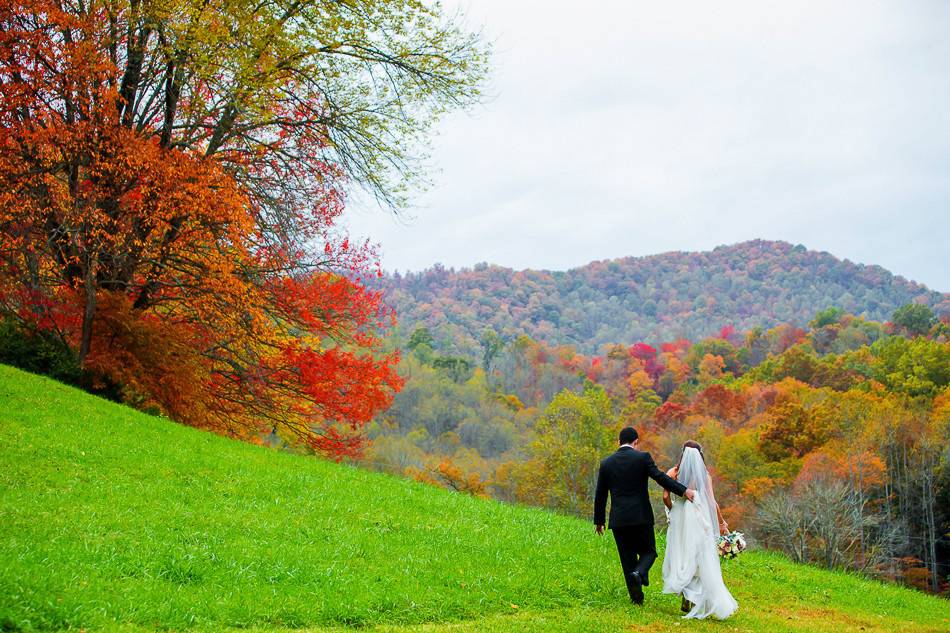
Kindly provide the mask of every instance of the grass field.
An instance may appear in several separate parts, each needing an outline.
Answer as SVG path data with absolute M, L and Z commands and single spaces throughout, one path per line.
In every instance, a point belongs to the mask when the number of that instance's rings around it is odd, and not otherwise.
M 235 442 L 132 411 L 43 378 L 0 367 L 0 631 L 84 629 L 109 631 L 242 629 L 252 632 L 340 630 L 353 627 L 383 631 L 834 631 L 950 631 L 950 605 L 946 601 L 849 575 L 795 565 L 774 554 L 751 552 L 724 565 L 724 576 L 740 604 L 739 614 L 724 623 L 680 621 L 676 598 L 659 594 L 658 579 L 647 590 L 647 608 L 636 608 L 626 598 L 612 539 L 596 537 L 587 521 L 441 491 L 405 480 Z

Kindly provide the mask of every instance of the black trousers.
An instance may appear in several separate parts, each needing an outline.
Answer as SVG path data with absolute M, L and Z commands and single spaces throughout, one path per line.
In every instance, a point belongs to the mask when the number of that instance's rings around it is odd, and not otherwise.
M 627 526 L 612 528 L 613 535 L 617 546 L 625 581 L 630 592 L 631 587 L 630 574 L 634 571 L 638 572 L 644 586 L 649 584 L 648 573 L 657 558 L 654 524 L 644 524 L 646 525 Z M 631 599 L 633 595 L 631 590 Z

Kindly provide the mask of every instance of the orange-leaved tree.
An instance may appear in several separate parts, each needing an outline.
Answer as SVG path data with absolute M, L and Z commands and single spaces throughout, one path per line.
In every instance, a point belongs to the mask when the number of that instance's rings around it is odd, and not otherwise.
M 351 245 L 337 228 L 346 183 L 363 185 L 385 202 L 400 204 L 402 181 L 415 177 L 411 144 L 447 105 L 474 101 L 483 58 L 476 41 L 416 2 L 386 3 L 367 0 L 324 7 L 292 0 L 273 2 L 0 0 L 0 310 L 29 329 L 53 332 L 89 371 L 123 385 L 127 399 L 153 406 L 183 422 L 247 438 L 272 430 L 337 458 L 357 452 L 363 440 L 359 428 L 388 403 L 399 384 L 394 355 L 381 353 L 379 335 L 389 318 L 378 293 L 367 290 L 360 278 L 377 271 L 371 247 Z

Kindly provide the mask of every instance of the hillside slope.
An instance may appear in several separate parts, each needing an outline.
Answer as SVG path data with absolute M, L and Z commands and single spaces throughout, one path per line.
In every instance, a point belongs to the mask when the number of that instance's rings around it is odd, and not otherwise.
M 235 442 L 132 411 L 43 378 L 0 365 L 0 630 L 220 630 L 232 626 L 258 631 L 354 626 L 391 630 L 561 630 L 612 631 L 649 624 L 652 631 L 681 631 L 676 600 L 650 587 L 647 610 L 635 608 L 626 601 L 611 539 L 597 539 L 586 521 L 449 493 L 405 480 Z M 725 577 L 741 605 L 730 631 L 946 631 L 950 625 L 946 601 L 860 578 L 795 565 L 773 554 L 749 553 L 725 566 Z M 714 623 L 699 623 L 695 630 L 723 630 Z
M 878 266 L 866 266 L 782 242 L 757 240 L 700 252 L 680 252 L 596 262 L 565 272 L 517 270 L 487 265 L 456 271 L 437 266 L 421 272 L 387 276 L 378 282 L 407 332 L 418 323 L 431 328 L 442 350 L 477 355 L 483 330 L 490 326 L 507 339 L 522 334 L 553 344 L 573 344 L 583 353 L 596 353 L 603 344 L 666 341 L 682 337 L 698 340 L 732 323 L 739 332 L 758 326 L 769 328 L 784 322 L 804 325 L 820 310 L 832 306 L 879 321 L 887 320 L 898 306 L 918 300 L 929 304 L 942 313 L 950 313 L 950 296 L 896 276 Z

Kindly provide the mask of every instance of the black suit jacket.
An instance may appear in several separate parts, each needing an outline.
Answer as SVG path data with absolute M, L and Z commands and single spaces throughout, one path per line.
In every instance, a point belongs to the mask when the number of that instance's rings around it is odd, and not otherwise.
M 608 493 L 611 499 L 611 507 L 608 527 L 612 529 L 627 526 L 654 524 L 654 516 L 648 493 L 648 478 L 652 478 L 660 485 L 671 492 L 681 496 L 685 493 L 686 487 L 659 470 L 650 454 L 630 447 L 624 446 L 601 462 L 599 471 L 594 504 L 594 524 L 599 525 L 605 524 L 606 505 Z

